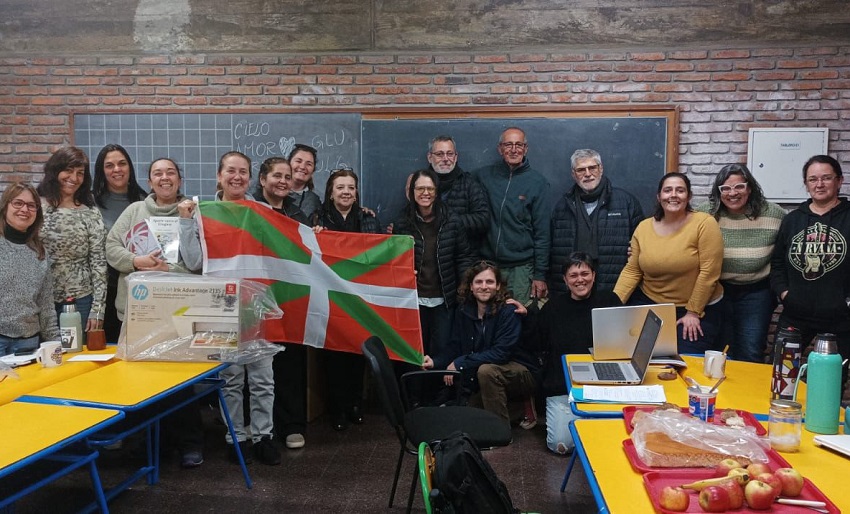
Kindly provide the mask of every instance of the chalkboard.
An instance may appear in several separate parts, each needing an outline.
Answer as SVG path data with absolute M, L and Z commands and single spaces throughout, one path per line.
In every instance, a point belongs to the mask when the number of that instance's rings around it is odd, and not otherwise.
M 552 205 L 573 185 L 569 158 L 576 149 L 591 148 L 601 153 L 605 173 L 615 186 L 628 190 L 639 199 L 647 215 L 654 205 L 658 179 L 668 171 L 668 117 L 622 117 L 579 117 L 424 119 L 363 119 L 362 124 L 362 137 L 364 172 L 362 183 L 364 204 L 374 206 L 389 223 L 405 205 L 404 188 L 407 175 L 414 170 L 428 166 L 426 155 L 429 140 L 438 135 L 450 135 L 454 138 L 459 155 L 458 164 L 465 170 L 470 171 L 500 160 L 497 148 L 500 133 L 514 125 L 524 130 L 529 144 L 527 158 L 532 166 L 549 180 Z
M 147 185 L 147 169 L 152 159 L 167 156 L 177 161 L 183 172 L 183 193 L 209 199 L 215 194 L 217 162 L 222 153 L 236 149 L 250 156 L 255 177 L 261 161 L 271 156 L 287 155 L 295 142 L 308 144 L 319 150 L 314 182 L 321 197 L 331 169 L 351 166 L 361 177 L 362 204 L 376 210 L 385 224 L 393 221 L 404 205 L 404 184 L 408 174 L 427 165 L 426 155 L 430 139 L 441 134 L 451 135 L 457 143 L 460 166 L 469 171 L 499 160 L 497 141 L 502 130 L 515 125 L 527 131 L 529 163 L 549 180 L 553 202 L 573 185 L 568 157 L 578 148 L 593 148 L 601 153 L 605 172 L 615 186 L 627 189 L 639 198 L 647 215 L 653 207 L 657 182 L 663 173 L 677 168 L 676 108 L 672 106 L 649 108 L 611 107 L 593 111 L 553 110 L 519 111 L 515 109 L 430 109 L 327 112 L 203 113 L 117 113 L 85 112 L 72 114 L 74 143 L 86 151 L 93 163 L 103 145 L 114 142 L 124 146 L 135 163 L 139 184 Z
M 178 163 L 183 173 L 183 193 L 190 196 L 197 195 L 204 199 L 212 199 L 216 189 L 216 173 L 220 156 L 231 150 L 241 151 L 252 159 L 252 175 L 255 179 L 260 165 L 267 157 L 288 155 L 295 142 L 307 144 L 319 150 L 314 179 L 318 190 L 323 192 L 325 182 L 332 169 L 349 166 L 357 169 L 360 162 L 360 113 L 342 113 L 310 114 L 305 113 L 277 114 L 244 113 L 238 114 L 174 113 L 138 113 L 132 114 L 80 113 L 74 115 L 74 144 L 85 150 L 92 163 L 103 146 L 110 143 L 120 144 L 126 148 L 135 164 L 138 182 L 147 188 L 147 170 L 150 163 L 158 157 L 170 157 Z

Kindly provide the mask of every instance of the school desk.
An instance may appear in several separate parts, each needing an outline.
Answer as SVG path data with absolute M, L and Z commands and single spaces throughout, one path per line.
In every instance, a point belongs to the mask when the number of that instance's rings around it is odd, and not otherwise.
M 726 380 L 719 386 L 716 407 L 720 409 L 729 408 L 747 410 L 760 419 L 766 419 L 769 409 L 772 365 L 727 360 L 726 369 Z M 659 368 L 651 366 L 647 372 L 643 385 L 662 384 L 668 402 L 684 407 L 688 406 L 687 386 L 682 378 L 664 381 L 658 378 Z M 621 418 L 624 404 L 571 402 L 571 409 L 577 416 L 591 418 Z M 703 373 L 703 357 L 686 355 L 682 356 L 688 367 L 679 374 L 692 378 L 702 385 L 711 385 L 717 380 L 707 378 Z M 591 355 L 562 355 L 562 360 L 568 391 L 581 386 L 570 381 L 568 362 L 587 362 L 592 361 Z M 801 387 L 799 399 L 805 400 L 805 388 Z
M 231 418 L 226 408 L 221 392 L 223 381 L 214 377 L 229 365 L 216 362 L 138 362 L 119 361 L 113 364 L 38 390 L 19 398 L 19 401 L 72 405 L 119 410 L 127 415 L 129 426 L 106 437 L 88 440 L 90 444 L 102 446 L 124 438 L 131 434 L 145 429 L 147 438 L 148 463 L 130 477 L 105 493 L 107 499 L 111 499 L 141 477 L 146 476 L 149 484 L 156 484 L 159 476 L 159 422 L 164 417 L 214 390 L 217 391 L 227 425 L 232 437 L 236 440 Z M 251 489 L 252 484 L 242 456 L 238 453 L 246 486 Z
M 10 491 L 4 491 L 0 501 L 0 510 L 45 485 L 83 466 L 88 464 L 97 505 L 104 513 L 108 512 L 106 500 L 95 461 L 99 453 L 94 449 L 68 448 L 122 419 L 125 413 L 111 409 L 98 409 L 74 406 L 11 402 L 0 407 L 0 440 L 4 441 L 0 455 L 0 482 L 9 487 L 9 481 L 15 473 L 37 462 L 44 460 L 56 463 L 59 467 L 51 467 L 48 475 L 34 483 L 27 483 Z M 56 510 L 64 510 L 64 506 L 56 505 Z
M 582 464 L 600 513 L 620 513 L 653 512 L 652 504 L 644 486 L 642 475 L 633 470 L 623 449 L 622 441 L 628 437 L 623 419 L 580 419 L 571 423 L 570 430 L 576 445 L 574 453 Z M 847 490 L 845 470 L 850 469 L 850 460 L 813 446 L 812 439 L 813 435 L 804 430 L 800 453 L 781 453 L 789 463 L 817 486 L 839 509 L 846 510 L 850 505 L 850 495 Z
M 74 356 L 84 354 L 115 354 L 115 347 L 108 347 L 107 349 L 93 352 L 84 351 L 80 353 L 63 353 L 63 363 L 59 366 L 51 368 L 45 368 L 38 362 L 13 369 L 20 378 L 7 377 L 0 384 L 0 405 L 8 403 L 25 394 L 108 365 L 115 361 L 114 359 L 106 362 L 67 362 Z

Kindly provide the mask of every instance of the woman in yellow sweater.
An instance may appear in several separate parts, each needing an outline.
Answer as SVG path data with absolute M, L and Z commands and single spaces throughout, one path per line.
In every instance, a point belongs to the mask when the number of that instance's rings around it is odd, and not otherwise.
M 657 202 L 653 217 L 645 220 L 639 224 L 631 240 L 631 255 L 613 290 L 625 304 L 675 303 L 677 311 L 678 349 L 680 353 L 700 353 L 720 346 L 719 338 L 721 313 L 719 304 L 724 293 L 719 281 L 723 258 L 723 241 L 720 229 L 715 219 L 706 213 L 694 212 L 690 204 L 692 196 L 690 181 L 683 173 L 668 173 L 658 183 Z

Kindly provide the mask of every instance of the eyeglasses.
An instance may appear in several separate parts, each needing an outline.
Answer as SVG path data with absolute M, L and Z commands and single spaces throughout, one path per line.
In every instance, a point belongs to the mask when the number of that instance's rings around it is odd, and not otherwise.
M 413 189 L 417 193 L 427 193 L 432 194 L 437 191 L 435 187 L 427 186 L 418 186 Z
M 574 168 L 574 173 L 578 175 L 582 175 L 588 172 L 594 175 L 600 171 L 600 165 L 592 165 L 584 167 Z
M 26 207 L 28 210 L 35 211 L 38 209 L 38 205 L 35 203 L 22 201 L 24 200 L 15 199 L 10 202 L 11 206 L 15 209 L 20 210 L 24 209 Z
M 747 188 L 747 182 L 742 182 L 732 185 L 722 185 L 718 187 L 719 191 L 723 194 L 731 194 L 733 191 L 737 193 L 743 193 Z
M 456 157 L 457 153 L 452 151 L 448 151 L 446 152 L 443 151 L 439 152 L 430 152 L 431 154 L 432 155 L 439 159 L 447 158 L 452 159 Z
M 820 182 L 822 182 L 825 184 L 830 184 L 837 179 L 837 175 L 826 175 L 828 176 L 816 177 L 810 177 L 805 181 L 810 185 L 815 185 Z
M 527 147 L 527 143 L 523 142 L 503 142 L 498 144 L 502 149 L 509 150 L 514 148 L 518 150 L 522 150 Z

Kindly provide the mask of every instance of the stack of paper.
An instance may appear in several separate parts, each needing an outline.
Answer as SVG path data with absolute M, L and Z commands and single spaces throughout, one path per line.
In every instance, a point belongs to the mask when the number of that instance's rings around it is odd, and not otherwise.
M 663 386 L 659 385 L 637 386 L 597 386 L 587 385 L 582 388 L 572 388 L 571 393 L 575 401 L 581 403 L 607 403 L 630 404 L 657 404 L 664 403 L 666 399 Z

